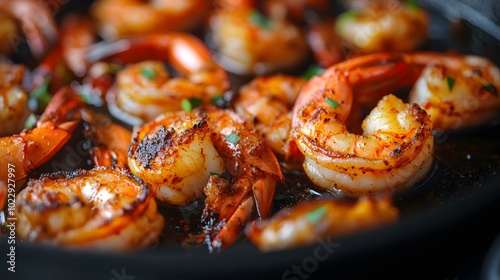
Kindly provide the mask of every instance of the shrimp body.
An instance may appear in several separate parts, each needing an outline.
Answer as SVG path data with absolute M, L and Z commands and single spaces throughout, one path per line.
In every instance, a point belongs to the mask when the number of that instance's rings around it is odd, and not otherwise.
M 200 111 L 192 115 L 182 111 L 164 113 L 156 119 L 142 126 L 134 132 L 131 145 L 128 152 L 128 164 L 131 172 L 142 179 L 151 186 L 158 199 L 173 205 L 188 205 L 203 195 L 203 190 L 211 173 L 223 173 L 225 169 L 224 163 L 212 144 L 210 137 L 210 130 L 206 117 Z
M 71 172 L 60 172 L 42 176 L 39 180 L 31 179 L 26 187 L 16 197 L 17 202 L 16 215 L 18 223 L 16 229 L 20 238 L 28 241 L 66 246 L 70 248 L 115 251 L 130 251 L 148 247 L 157 242 L 164 223 L 163 218 L 157 211 L 156 205 L 153 194 L 145 184 L 122 169 L 114 169 L 106 167 L 97 167 L 91 170 L 82 170 Z
M 89 53 L 88 58 L 91 63 L 99 61 L 126 64 L 132 64 L 118 74 L 114 94 L 107 94 L 108 105 L 111 113 L 131 125 L 138 125 L 152 120 L 161 113 L 181 109 L 181 101 L 192 97 L 207 100 L 226 91 L 229 87 L 229 79 L 226 71 L 216 64 L 209 49 L 202 41 L 190 34 L 184 33 L 165 33 L 167 34 L 141 36 L 95 45 Z M 169 62 L 181 75 L 171 78 L 159 61 Z
M 266 18 L 253 8 L 245 7 L 239 7 L 235 9 L 223 9 L 216 11 L 210 20 L 210 28 L 213 42 L 216 47 L 218 60 L 223 67 L 233 73 L 245 75 L 261 75 L 290 69 L 305 62 L 309 55 L 309 51 L 305 36 L 298 27 L 284 19 L 274 19 Z
M 233 103 L 236 112 L 244 118 L 254 123 L 257 130 L 262 133 L 268 145 L 272 148 L 274 152 L 286 157 L 291 155 L 289 149 L 290 133 L 292 121 L 292 115 L 291 110 L 301 89 L 306 82 L 306 80 L 299 77 L 277 74 L 277 75 L 257 77 L 248 84 L 243 86 L 240 90 L 238 98 Z
M 335 30 L 343 42 L 352 46 L 355 52 L 368 53 L 383 51 L 395 51 L 402 52 L 414 50 L 424 44 L 427 40 L 427 32 L 429 24 L 429 18 L 425 10 L 415 5 L 397 1 L 385 2 L 378 1 L 359 10 L 352 10 L 344 13 L 338 16 L 335 25 Z
M 304 168 L 310 179 L 319 187 L 333 191 L 341 191 L 350 195 L 356 196 L 407 188 L 415 185 L 425 177 L 432 165 L 433 151 L 432 123 L 427 113 L 416 104 L 406 104 L 393 95 L 385 95 L 362 123 L 363 134 L 356 134 L 348 131 L 345 122 L 349 115 L 352 106 L 355 83 L 365 83 L 366 77 L 375 78 L 371 75 L 351 77 L 349 73 L 350 68 L 331 67 L 325 73 L 310 80 L 303 88 L 294 109 L 292 133 L 296 144 L 305 157 Z M 379 71 L 374 75 L 380 78 L 391 80 L 386 74 L 391 72 Z M 385 59 L 381 69 L 387 67 Z M 391 88 L 393 84 L 389 84 L 385 87 Z
M 0 137 L 7 136 L 21 132 L 24 127 L 26 120 L 31 113 L 28 107 L 28 95 L 21 85 L 25 70 L 23 66 L 17 65 L 0 64 L 0 121 L 2 125 L 0 128 Z
M 317 243 L 318 239 L 323 240 L 329 238 L 333 238 L 360 231 L 384 225 L 388 223 L 393 222 L 398 218 L 398 209 L 392 205 L 391 197 L 381 198 L 360 197 L 358 201 L 354 203 L 329 199 L 324 199 L 303 203 L 296 206 L 282 209 L 269 219 L 256 221 L 247 225 L 244 230 L 251 242 L 258 246 L 261 251 L 269 251 L 280 250 Z
M 500 70 L 487 59 L 476 56 L 443 55 L 426 66 L 410 93 L 409 101 L 419 104 L 429 113 L 435 129 L 440 129 L 446 131 L 473 127 L 487 123 L 492 120 L 498 119 L 500 115 L 500 99 L 497 92 L 500 87 Z

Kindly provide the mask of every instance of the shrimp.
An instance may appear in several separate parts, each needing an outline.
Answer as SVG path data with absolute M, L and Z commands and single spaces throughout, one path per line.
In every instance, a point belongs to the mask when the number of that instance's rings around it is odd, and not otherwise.
M 350 45 L 354 52 L 369 53 L 383 51 L 391 51 L 404 52 L 414 50 L 426 43 L 428 39 L 427 32 L 429 25 L 429 17 L 426 11 L 418 6 L 412 1 L 408 1 L 402 2 L 393 0 L 388 2 L 376 1 L 359 10 L 350 10 L 338 16 L 335 22 L 335 30 L 343 42 Z
M 203 210 L 201 222 L 210 250 L 220 251 L 232 244 L 252 216 L 256 212 L 259 218 L 265 218 L 269 214 L 274 196 L 277 182 L 282 182 L 284 178 L 278 161 L 273 152 L 251 122 L 245 121 L 234 112 L 228 109 L 221 109 L 214 106 L 208 106 L 207 111 L 212 132 L 211 139 L 217 151 L 226 163 L 226 171 L 230 177 L 219 175 L 211 176 L 209 181 L 204 190 L 206 195 L 205 206 Z
M 277 19 L 265 17 L 252 6 L 243 4 L 232 9 L 223 8 L 215 11 L 209 20 L 210 37 L 216 49 L 216 55 L 220 64 L 230 72 L 242 75 L 261 75 L 290 70 L 290 68 L 297 67 L 306 62 L 310 54 L 304 33 L 299 27 L 285 19 Z
M 55 3 L 50 7 L 41 1 L 29 0 L 4 0 L 0 6 L 0 52 L 8 55 L 17 50 L 17 46 L 23 39 L 19 33 L 21 30 L 26 40 L 33 56 L 38 59 L 42 57 L 56 42 L 58 37 L 56 24 L 53 18 L 53 13 L 60 8 L 59 1 L 54 1 Z
M 127 152 L 131 143 L 132 132 L 124 127 L 110 120 L 110 118 L 102 114 L 93 111 L 87 108 L 81 109 L 81 115 L 84 127 L 84 135 L 90 142 L 91 146 L 90 151 L 90 155 L 95 165 L 100 166 L 117 166 L 123 168 L 127 168 L 128 166 Z
M 428 112 L 433 123 L 433 128 L 445 131 L 475 127 L 499 119 L 500 115 L 500 99 L 498 93 L 500 86 L 500 69 L 490 61 L 482 57 L 470 55 L 464 56 L 452 53 L 435 57 L 425 52 L 414 56 L 423 56 L 425 60 L 430 60 L 415 84 L 409 95 L 409 101 L 418 104 Z
M 24 127 L 25 123 L 31 112 L 28 106 L 28 95 L 22 86 L 22 81 L 26 70 L 24 66 L 18 65 L 0 64 L 0 121 L 3 125 L 0 129 L 0 137 L 8 136 L 20 132 Z
M 154 120 L 141 126 L 134 131 L 132 142 L 128 151 L 128 165 L 132 173 L 144 180 L 154 191 L 158 199 L 173 205 L 188 205 L 203 195 L 203 189 L 206 184 L 211 173 L 224 173 L 224 162 L 217 152 L 210 138 L 210 130 L 207 119 L 203 112 L 196 110 L 192 115 L 184 111 L 174 111 L 165 113 Z
M 168 33 L 168 34 L 144 36 L 120 40 L 115 42 L 100 44 L 96 45 L 90 52 L 88 58 L 91 63 L 98 61 L 107 62 L 136 63 L 117 73 L 115 90 L 106 95 L 110 112 L 118 118 L 132 125 L 137 125 L 150 121 L 163 112 L 183 109 L 181 105 L 182 99 L 196 98 L 207 100 L 226 91 L 229 87 L 229 79 L 226 71 L 219 66 L 212 60 L 210 51 L 202 41 L 190 34 L 178 33 Z M 182 76 L 171 78 L 158 59 L 167 59 Z
M 355 196 L 400 190 L 414 186 L 425 178 L 432 165 L 434 144 L 432 133 L 432 123 L 428 114 L 418 104 L 406 104 L 392 94 L 383 97 L 362 123 L 363 134 L 359 135 L 349 132 L 345 122 L 352 110 L 354 90 L 366 93 L 372 89 L 379 92 L 399 86 L 412 72 L 406 62 L 398 56 L 388 57 L 372 55 L 343 63 L 331 67 L 320 76 L 313 77 L 302 89 L 294 107 L 292 123 L 292 136 L 298 148 L 305 156 L 303 167 L 307 175 L 317 186 L 335 192 L 341 192 Z
M 51 158 L 54 154 L 62 148 L 71 136 L 71 132 L 75 129 L 80 120 L 80 110 L 84 105 L 80 98 L 69 88 L 65 87 L 60 90 L 54 95 L 37 122 L 36 127 L 31 130 L 24 130 L 20 133 L 0 138 L 0 166 L 6 166 L 10 164 L 15 166 L 15 177 L 10 179 L 18 181 L 27 177 L 27 172 L 41 165 Z M 8 182 L 7 168 L 0 169 L 0 181 Z
M 380 226 L 397 221 L 399 210 L 392 205 L 391 197 L 375 198 L 364 196 L 353 202 L 348 202 L 331 199 L 321 199 L 300 204 L 293 207 L 283 208 L 270 219 L 255 221 L 246 225 L 245 232 L 251 242 L 255 244 L 262 251 L 272 251 L 313 244 L 321 240 L 338 237 Z
M 254 79 L 248 84 L 240 88 L 239 95 L 233 103 L 235 111 L 244 118 L 254 123 L 257 130 L 262 133 L 268 145 L 278 154 L 289 159 L 298 160 L 302 158 L 300 153 L 294 153 L 289 150 L 290 134 L 292 119 L 291 110 L 300 91 L 306 82 L 303 78 L 287 75 L 277 74 L 270 76 L 261 76 Z
M 114 40 L 122 37 L 172 31 L 193 31 L 201 25 L 209 13 L 211 6 L 210 1 L 198 0 L 172 1 L 174 0 L 158 0 L 147 2 L 136 0 L 100 0 L 94 2 L 90 9 L 91 13 L 98 23 L 101 36 L 108 40 Z
M 163 217 L 158 213 L 154 195 L 144 183 L 123 169 L 104 167 L 96 167 L 91 170 L 79 170 L 71 172 L 60 172 L 44 175 L 39 179 L 30 179 L 26 188 L 19 193 L 16 198 L 17 205 L 16 210 L 17 223 L 16 230 L 19 238 L 32 242 L 64 246 L 70 248 L 87 250 L 92 249 L 104 251 L 132 251 L 148 247 L 157 243 L 164 224 Z

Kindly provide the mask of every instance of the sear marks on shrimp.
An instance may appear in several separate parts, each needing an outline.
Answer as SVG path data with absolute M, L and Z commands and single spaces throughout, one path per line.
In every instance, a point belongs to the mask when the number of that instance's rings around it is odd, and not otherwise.
M 42 175 L 40 179 L 30 179 L 26 188 L 21 191 L 17 196 L 16 216 L 18 220 L 17 232 L 20 238 L 33 242 L 45 243 L 79 249 L 90 249 L 112 251 L 130 251 L 149 247 L 157 242 L 164 224 L 162 216 L 158 213 L 153 193 L 146 184 L 123 169 L 104 167 L 96 167 L 91 170 L 79 170 L 72 172 L 57 172 L 52 174 Z

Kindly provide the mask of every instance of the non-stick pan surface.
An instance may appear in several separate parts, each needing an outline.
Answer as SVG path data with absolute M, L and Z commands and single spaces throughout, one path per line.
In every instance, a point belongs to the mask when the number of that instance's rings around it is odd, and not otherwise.
M 0 266 L 0 279 L 195 279 L 203 278 L 216 279 L 312 279 L 322 276 L 332 279 L 376 278 L 417 279 L 477 279 L 481 267 L 482 257 L 500 229 L 500 124 L 493 124 L 487 127 L 469 131 L 436 135 L 436 158 L 434 172 L 421 187 L 395 196 L 395 203 L 402 212 L 399 222 L 384 227 L 351 235 L 343 238 L 318 240 L 319 244 L 270 253 L 263 253 L 244 239 L 223 253 L 211 253 L 203 246 L 187 249 L 176 246 L 159 246 L 139 253 L 121 254 L 70 251 L 65 249 L 31 244 L 16 243 L 16 273 L 8 273 L 5 261 Z M 500 34 L 494 18 L 488 17 L 479 19 L 474 17 L 486 15 L 477 12 L 465 11 L 452 13 L 446 12 L 438 1 L 422 1 L 431 10 L 432 24 L 429 32 L 431 40 L 425 48 L 438 51 L 454 49 L 463 53 L 483 54 L 500 65 Z M 0 252 L 2 261 L 10 248 L 3 238 L 0 242 Z M 69 11 L 73 9 L 85 8 L 85 4 L 70 1 L 65 9 Z M 478 264 L 471 268 L 470 263 Z

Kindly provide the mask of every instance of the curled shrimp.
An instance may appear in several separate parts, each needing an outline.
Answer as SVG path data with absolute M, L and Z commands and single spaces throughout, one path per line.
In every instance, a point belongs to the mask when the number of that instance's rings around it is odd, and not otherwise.
M 136 63 L 117 73 L 116 88 L 113 94 L 107 95 L 110 112 L 114 115 L 128 123 L 134 125 L 153 120 L 157 116 L 166 111 L 180 110 L 182 100 L 194 97 L 204 100 L 210 100 L 211 97 L 224 93 L 229 88 L 229 79 L 227 73 L 213 61 L 211 52 L 203 42 L 192 35 L 183 33 L 166 33 L 168 34 L 143 36 L 95 45 L 89 54 L 89 59 L 91 63 L 98 61 L 121 63 Z M 171 78 L 160 61 L 168 61 L 183 75 Z
M 353 103 L 354 88 L 364 93 L 375 87 L 380 92 L 401 84 L 406 74 L 411 73 L 407 64 L 398 57 L 380 60 L 380 56 L 372 55 L 367 58 L 363 57 L 331 67 L 320 76 L 313 77 L 302 89 L 294 108 L 292 135 L 297 146 L 305 156 L 303 167 L 310 179 L 319 187 L 333 191 L 340 191 L 354 196 L 405 189 L 415 185 L 425 178 L 432 165 L 434 143 L 432 133 L 432 123 L 428 114 L 418 104 L 406 104 L 392 94 L 383 97 L 362 123 L 363 135 L 355 134 L 348 131 L 345 121 L 349 116 Z
M 427 32 L 429 25 L 429 17 L 426 11 L 413 2 L 406 1 L 404 2 L 394 0 L 385 2 L 379 1 L 370 4 L 359 10 L 350 10 L 338 16 L 335 25 L 335 30 L 342 41 L 348 44 L 353 48 L 355 52 L 367 53 L 383 51 L 397 51 L 404 52 L 414 50 L 426 43 L 428 39 Z
M 355 202 L 348 202 L 331 199 L 324 199 L 303 203 L 295 206 L 282 209 L 269 219 L 255 221 L 245 226 L 245 233 L 251 242 L 255 244 L 261 251 L 272 251 L 313 244 L 321 240 L 338 237 L 368 229 L 378 227 L 397 220 L 399 210 L 392 205 L 391 197 L 375 198 L 363 196 Z
M 78 249 L 91 249 L 113 251 L 128 251 L 141 249 L 155 244 L 158 240 L 164 224 L 163 217 L 158 213 L 153 194 L 147 186 L 137 178 L 120 168 L 97 167 L 91 170 L 79 170 L 72 172 L 57 172 L 52 174 L 44 175 L 39 179 L 32 179 L 28 181 L 28 185 L 16 197 L 17 204 L 16 211 L 17 223 L 16 230 L 19 237 L 27 241 L 57 245 Z
M 15 177 L 9 179 L 18 180 L 26 178 L 28 171 L 33 169 L 41 165 L 51 158 L 54 154 L 62 148 L 71 136 L 71 132 L 75 129 L 80 120 L 80 110 L 84 104 L 74 91 L 65 87 L 58 91 L 52 98 L 37 122 L 36 127 L 30 130 L 24 130 L 20 133 L 0 138 L 0 165 L 3 166 L 10 164 L 15 166 Z M 7 169 L 3 168 L 0 172 L 0 181 L 6 182 L 8 177 Z
M 2 125 L 0 129 L 0 137 L 8 136 L 20 132 L 24 127 L 25 123 L 31 112 L 28 106 L 28 95 L 22 86 L 22 81 L 26 71 L 25 67 L 21 65 L 13 65 L 0 63 L 0 121 Z
M 41 58 L 56 42 L 58 37 L 56 24 L 53 18 L 54 14 L 59 8 L 59 1 L 54 1 L 58 4 L 47 6 L 42 1 L 26 0 L 5 0 L 0 7 L 0 53 L 5 53 L 9 54 L 17 50 L 17 45 L 23 40 L 23 36 L 19 35 L 20 30 L 26 39 L 29 47 L 32 53 L 35 58 Z
M 108 40 L 111 40 L 128 36 L 141 35 L 155 33 L 161 33 L 169 31 L 192 31 L 200 25 L 206 17 L 211 7 L 210 1 L 198 0 L 172 1 L 174 0 L 158 0 L 147 2 L 136 0 L 99 0 L 94 2 L 90 9 L 91 13 L 98 23 L 101 36 Z
M 188 205 L 203 195 L 203 189 L 206 184 L 211 173 L 224 173 L 224 162 L 217 152 L 210 138 L 210 130 L 206 116 L 198 110 L 191 115 L 184 111 L 167 112 L 156 119 L 139 127 L 134 132 L 131 144 L 128 153 L 128 164 L 131 172 L 145 181 L 154 190 L 157 198 L 172 205 Z
M 215 47 L 218 60 L 223 67 L 233 73 L 244 75 L 260 75 L 292 69 L 305 63 L 309 56 L 309 49 L 303 32 L 299 27 L 285 19 L 278 19 L 267 17 L 256 10 L 251 1 L 236 1 L 241 3 L 235 7 L 218 9 L 214 12 L 209 21 L 210 37 Z
M 267 143 L 277 154 L 290 159 L 294 159 L 301 158 L 300 153 L 293 153 L 289 148 L 291 124 L 292 124 L 292 115 L 291 111 L 297 97 L 301 89 L 307 81 L 300 77 L 279 74 L 268 76 L 259 76 L 254 79 L 248 84 L 241 87 L 238 96 L 233 103 L 235 111 L 244 118 L 254 123 L 257 130 L 262 133 Z
M 414 55 L 412 59 L 417 60 L 430 61 L 422 72 L 409 95 L 409 101 L 417 103 L 429 113 L 434 128 L 446 131 L 468 128 L 484 125 L 492 121 L 498 120 L 500 116 L 500 100 L 498 92 L 500 85 L 500 69 L 486 58 L 470 55 L 465 56 L 452 53 L 445 54 L 425 53 L 419 53 Z

